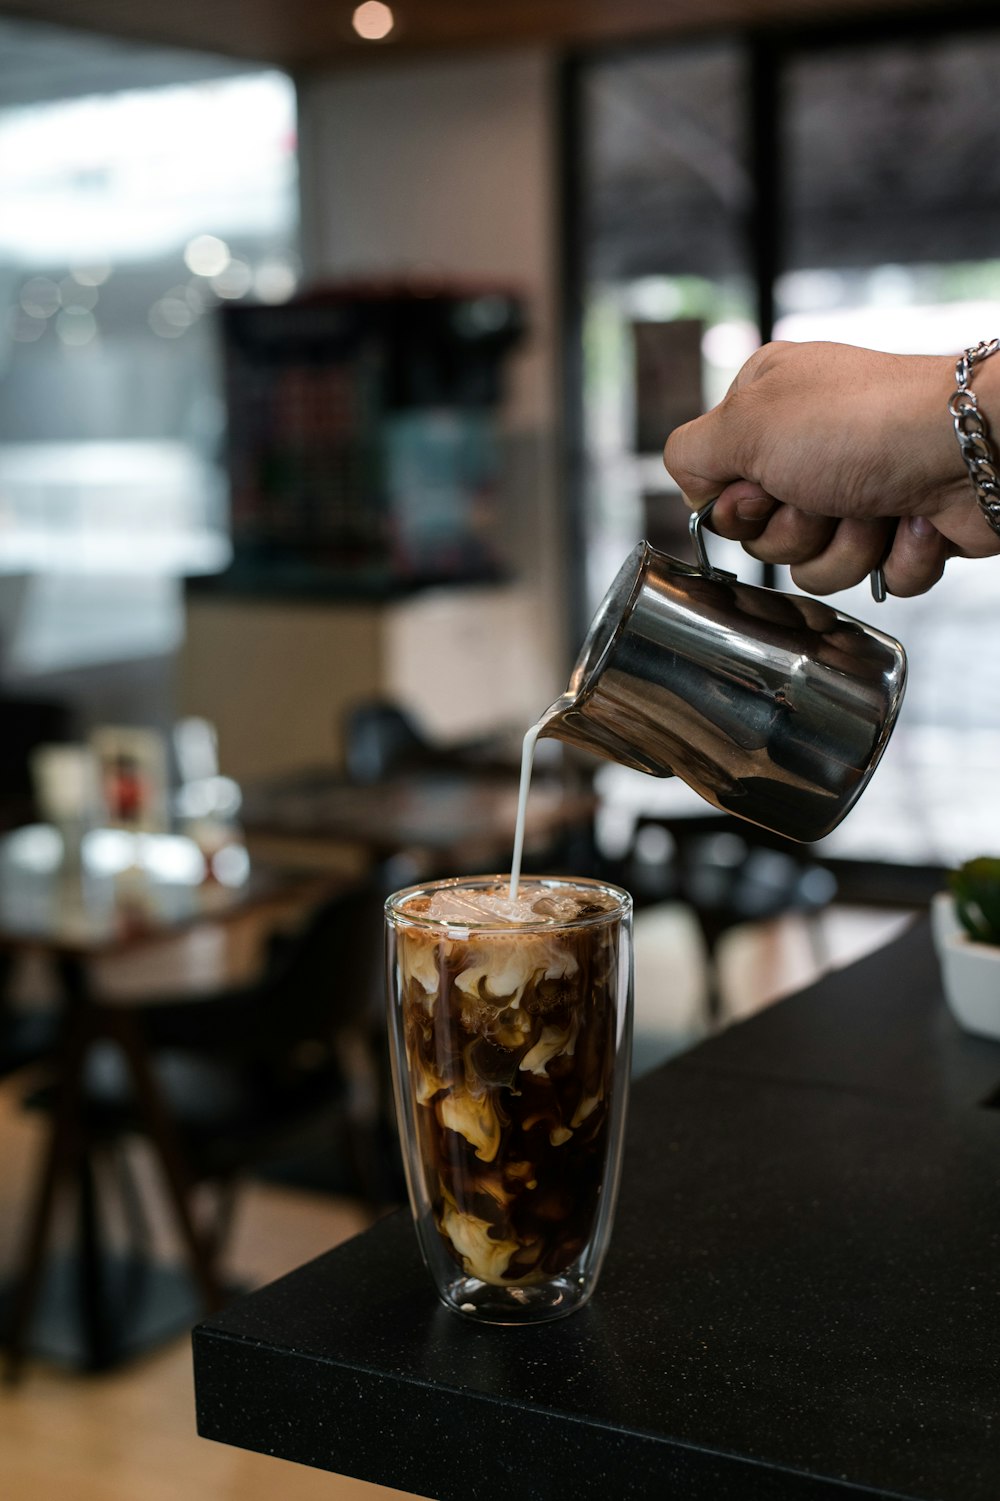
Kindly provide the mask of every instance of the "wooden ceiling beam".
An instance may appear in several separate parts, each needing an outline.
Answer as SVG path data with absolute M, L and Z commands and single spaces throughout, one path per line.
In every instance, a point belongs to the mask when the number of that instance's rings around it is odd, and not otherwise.
M 55 24 L 154 45 L 179 47 L 272 64 L 295 71 L 372 62 L 421 53 L 538 45 L 563 48 L 759 25 L 809 23 L 883 15 L 906 17 L 934 7 L 935 0 L 739 0 L 395 0 L 396 27 L 388 40 L 374 44 L 357 39 L 350 24 L 355 0 L 169 0 L 169 4 L 142 5 L 133 0 L 0 0 L 0 15 Z

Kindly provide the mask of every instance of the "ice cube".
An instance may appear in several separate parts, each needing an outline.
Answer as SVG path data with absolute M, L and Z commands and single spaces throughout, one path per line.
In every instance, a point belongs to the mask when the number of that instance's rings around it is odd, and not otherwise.
M 435 921 L 443 921 L 452 926 L 496 926 L 498 921 L 504 925 L 537 924 L 537 915 L 533 912 L 530 898 L 510 900 L 504 889 L 474 891 L 450 888 L 435 891 L 426 915 Z

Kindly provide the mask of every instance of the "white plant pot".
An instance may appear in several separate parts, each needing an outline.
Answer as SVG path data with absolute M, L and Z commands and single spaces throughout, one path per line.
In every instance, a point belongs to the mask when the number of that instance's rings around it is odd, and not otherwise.
M 1000 947 L 974 942 L 959 922 L 951 893 L 943 892 L 934 896 L 931 909 L 932 931 L 941 968 L 944 992 L 949 1007 L 959 1024 L 970 1033 L 1000 1040 Z

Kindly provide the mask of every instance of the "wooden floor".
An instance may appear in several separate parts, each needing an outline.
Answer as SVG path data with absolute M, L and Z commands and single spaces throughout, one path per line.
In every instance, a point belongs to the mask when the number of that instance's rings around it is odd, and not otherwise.
M 73 1374 L 33 1360 L 18 1389 L 0 1389 L 0 1496 L 5 1501 L 239 1501 L 382 1501 L 402 1493 L 206 1442 L 195 1435 L 189 1339 L 185 1336 L 115 1373 L 98 1377 Z M 729 935 L 720 961 L 730 1014 L 743 1014 L 810 980 L 820 965 L 843 963 L 888 940 L 907 916 L 831 909 L 816 935 L 793 919 Z M 235 1227 L 229 1270 L 246 1284 L 259 1286 L 364 1228 L 364 1213 L 350 1201 L 255 1184 L 244 1192 Z M 668 1055 L 704 1030 L 700 952 L 688 917 L 676 908 L 645 913 L 637 925 L 637 1008 L 639 1029 Z M 19 1109 L 20 1086 L 0 1086 L 0 1274 L 10 1263 L 42 1129 L 38 1119 Z M 168 1228 L 160 1225 L 156 1235 L 170 1250 Z
M 279 1497 L 284 1501 L 359 1501 L 372 1497 L 389 1498 L 397 1493 L 201 1440 L 195 1432 L 190 1343 L 186 1335 L 112 1374 L 85 1377 L 38 1361 L 29 1362 L 19 1388 L 0 1388 L 0 1496 L 7 1501 L 266 1501 Z M 228 1267 L 235 1279 L 249 1287 L 267 1282 L 365 1228 L 365 1213 L 351 1201 L 251 1184 L 242 1194 Z M 16 1090 L 0 1088 L 0 1254 L 9 1266 L 16 1229 L 40 1135 L 39 1123 L 18 1108 Z M 176 1251 L 164 1226 L 155 1237 L 170 1252 Z

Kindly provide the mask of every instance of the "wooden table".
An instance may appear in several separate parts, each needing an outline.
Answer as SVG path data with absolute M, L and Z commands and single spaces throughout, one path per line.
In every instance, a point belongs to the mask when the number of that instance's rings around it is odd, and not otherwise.
M 323 770 L 292 775 L 244 789 L 242 820 L 250 840 L 262 837 L 357 847 L 368 861 L 378 864 L 398 855 L 407 855 L 421 876 L 509 870 L 518 794 L 517 773 L 458 768 L 401 774 L 372 785 L 358 785 Z M 588 786 L 554 777 L 533 778 L 526 819 L 526 847 L 529 852 L 575 831 L 589 838 L 597 800 Z
M 6 1337 L 9 1376 L 18 1372 L 45 1273 L 46 1250 L 60 1184 L 72 1184 L 79 1192 L 79 1306 L 83 1332 L 79 1363 L 96 1370 L 114 1364 L 127 1348 L 107 1315 L 104 1264 L 99 1239 L 81 1094 L 87 1056 L 96 1043 L 111 1040 L 121 1050 L 202 1308 L 217 1308 L 224 1298 L 208 1243 L 191 1215 L 191 1189 L 183 1152 L 154 1075 L 137 1018 L 142 1002 L 130 1003 L 95 993 L 90 976 L 92 962 L 152 944 L 206 923 L 227 922 L 273 903 L 317 899 L 330 884 L 253 867 L 239 844 L 228 847 L 213 863 L 221 878 L 207 878 L 205 859 L 193 841 L 182 837 L 107 830 L 92 831 L 68 860 L 61 834 L 47 825 L 34 825 L 0 838 L 0 951 L 8 961 L 17 953 L 38 952 L 48 961 L 62 1009 L 50 1124 L 15 1273 Z
M 994 1501 L 1000 1490 L 1000 1045 L 963 1034 L 945 1007 L 928 929 L 924 924 L 880 952 L 708 1041 L 643 1079 L 633 1093 L 619 1213 L 602 1282 L 587 1308 L 556 1324 L 517 1328 L 477 1327 L 438 1306 L 407 1215 L 400 1214 L 212 1318 L 194 1332 L 199 1431 L 207 1437 L 446 1501 L 588 1501 L 680 1497 L 688 1501 L 834 1501 L 847 1493 L 915 1501 Z

